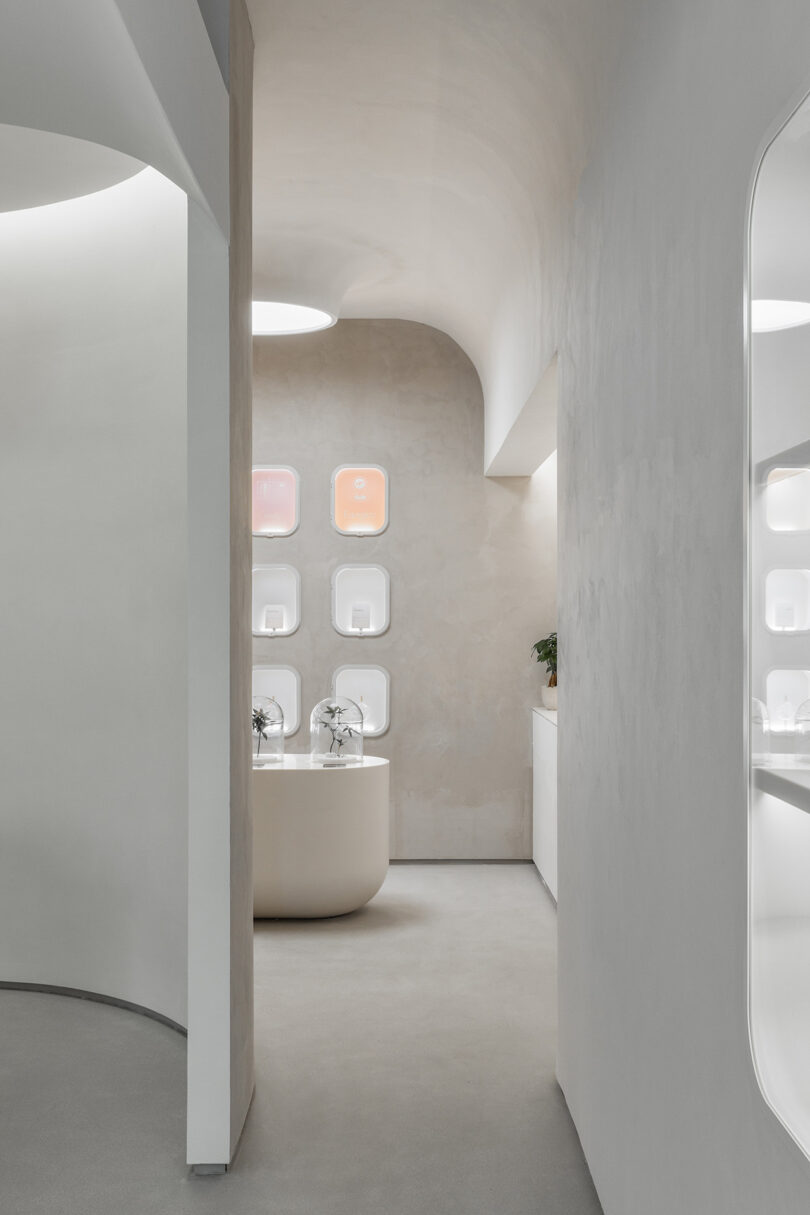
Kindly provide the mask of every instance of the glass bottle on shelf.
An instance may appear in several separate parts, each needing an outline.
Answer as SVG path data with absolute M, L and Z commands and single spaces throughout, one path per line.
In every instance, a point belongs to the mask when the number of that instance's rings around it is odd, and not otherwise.
M 766 766 L 770 759 L 771 744 L 770 739 L 770 723 L 767 709 L 764 703 L 757 698 L 752 698 L 751 713 L 751 763 L 755 766 Z
M 252 701 L 252 754 L 254 766 L 263 766 L 267 764 L 280 762 L 284 755 L 284 716 L 280 705 L 273 697 L 257 696 Z
M 311 760 L 316 763 L 331 766 L 340 766 L 361 761 L 363 756 L 363 711 L 354 701 L 343 697 L 331 697 L 319 702 L 312 711 L 310 722 L 311 746 Z

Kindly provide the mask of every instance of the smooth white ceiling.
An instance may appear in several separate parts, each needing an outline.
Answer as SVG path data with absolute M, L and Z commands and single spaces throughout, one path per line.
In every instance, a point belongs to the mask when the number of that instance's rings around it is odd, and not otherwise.
M 0 177 L 0 212 L 23 210 L 90 194 L 118 183 L 132 176 L 143 168 L 142 163 L 121 153 L 94 143 L 58 134 L 23 127 L 0 124 L 0 164 L 4 167 Z
M 617 0 L 247 0 L 255 37 L 254 200 L 255 298 L 283 294 L 327 308 L 338 304 L 341 317 L 397 317 L 429 323 L 454 337 L 474 361 L 481 377 L 486 401 L 489 462 L 556 350 L 569 213 L 619 36 Z

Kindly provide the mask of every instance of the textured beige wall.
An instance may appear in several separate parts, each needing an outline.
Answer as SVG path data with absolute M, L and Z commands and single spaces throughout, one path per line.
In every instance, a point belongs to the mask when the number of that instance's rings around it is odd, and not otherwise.
M 244 0 L 231 0 L 229 50 L 230 65 L 230 376 L 231 628 L 231 829 L 230 833 L 231 913 L 231 1152 L 235 1151 L 254 1087 L 253 1028 L 252 822 L 250 792 L 250 767 L 244 749 L 250 729 L 250 530 L 251 404 L 251 314 L 252 255 L 251 222 L 252 150 L 252 80 L 253 40 Z
M 329 693 L 332 670 L 342 663 L 380 663 L 391 673 L 391 728 L 383 738 L 366 741 L 367 752 L 391 759 L 392 855 L 398 858 L 528 858 L 531 854 L 531 706 L 539 701 L 541 671 L 528 657 L 532 642 L 555 625 L 556 515 L 556 466 L 552 459 L 532 478 L 487 479 L 482 475 L 484 431 L 483 397 L 474 367 L 455 343 L 437 330 L 408 321 L 348 321 L 315 335 L 254 339 L 254 462 L 292 464 L 301 474 L 301 527 L 291 538 L 254 540 L 254 561 L 291 563 L 302 576 L 302 625 L 292 637 L 253 639 L 254 662 L 292 664 L 302 674 L 302 727 L 287 745 L 292 752 L 309 749 L 308 716 L 315 702 Z M 379 562 L 391 574 L 391 627 L 384 636 L 366 639 L 344 638 L 331 627 L 331 572 L 342 562 Z M 379 538 L 338 536 L 330 525 L 329 478 L 336 465 L 353 461 L 383 464 L 390 476 L 391 525 Z

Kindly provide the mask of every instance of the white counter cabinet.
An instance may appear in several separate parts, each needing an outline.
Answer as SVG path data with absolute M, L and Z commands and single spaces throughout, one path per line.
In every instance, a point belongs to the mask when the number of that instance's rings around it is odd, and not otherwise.
M 532 714 L 533 745 L 533 861 L 556 902 L 557 893 L 557 711 L 534 707 Z

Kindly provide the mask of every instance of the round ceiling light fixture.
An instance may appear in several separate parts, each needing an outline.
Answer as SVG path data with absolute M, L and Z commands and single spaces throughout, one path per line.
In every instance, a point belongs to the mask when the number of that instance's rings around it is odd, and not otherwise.
M 262 301 L 254 300 L 252 304 L 252 331 L 254 335 L 283 335 L 307 333 L 327 328 L 335 324 L 337 319 L 335 315 L 320 309 L 298 304 L 275 301 Z
M 754 299 L 751 305 L 752 332 L 761 333 L 796 327 L 810 323 L 810 302 L 791 300 L 765 299 Z

